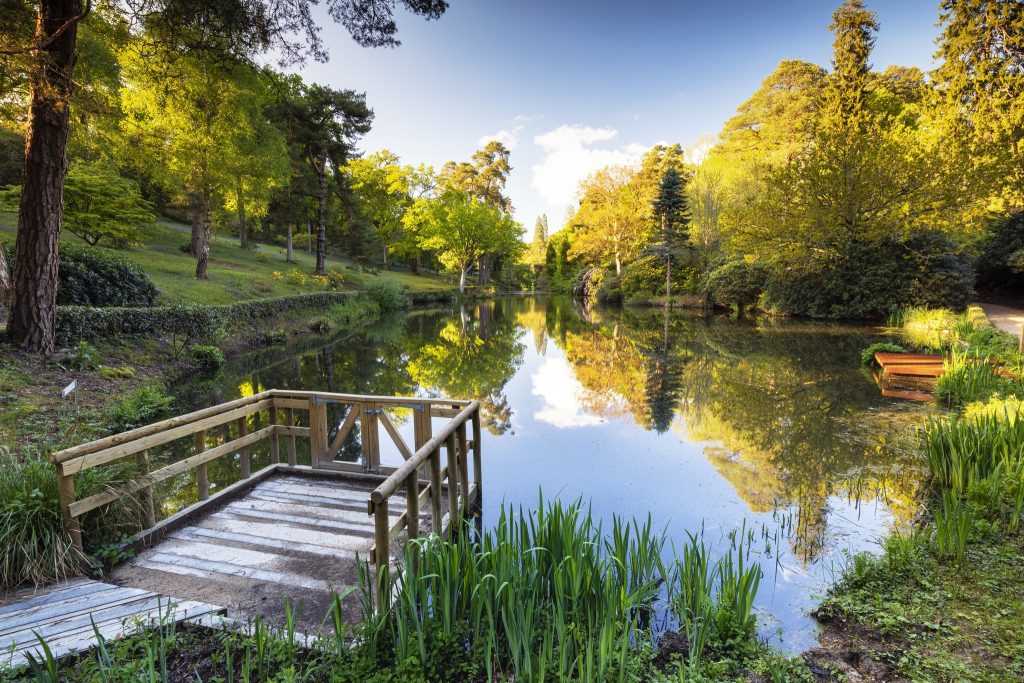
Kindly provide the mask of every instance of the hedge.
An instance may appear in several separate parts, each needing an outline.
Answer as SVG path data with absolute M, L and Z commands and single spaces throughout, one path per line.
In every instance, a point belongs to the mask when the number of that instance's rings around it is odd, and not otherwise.
M 210 306 L 195 304 L 180 304 L 142 308 L 115 307 L 101 308 L 74 306 L 59 306 L 57 314 L 57 340 L 61 345 L 85 339 L 95 339 L 137 335 L 173 334 L 196 340 L 209 340 L 228 323 L 250 320 L 258 320 L 288 312 L 316 308 L 324 308 L 349 302 L 361 295 L 355 292 L 323 292 L 254 300 L 219 306 Z

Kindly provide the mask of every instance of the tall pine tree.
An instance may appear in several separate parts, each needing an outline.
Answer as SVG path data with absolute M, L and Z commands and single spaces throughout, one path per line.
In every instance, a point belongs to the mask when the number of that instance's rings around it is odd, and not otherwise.
M 836 35 L 833 46 L 833 73 L 828 77 L 821 109 L 821 124 L 828 127 L 862 129 L 868 122 L 866 95 L 871 78 L 871 66 L 868 60 L 875 43 L 875 33 L 879 30 L 875 13 L 866 9 L 862 0 L 849 0 L 833 12 L 833 22 L 829 29 Z
M 689 212 L 688 202 L 685 192 L 685 182 L 683 177 L 674 166 L 670 166 L 663 174 L 660 182 L 658 194 L 652 204 L 652 212 L 658 223 L 658 236 L 653 246 L 653 250 L 664 258 L 666 269 L 666 307 L 671 307 L 671 265 L 673 253 L 685 245 L 688 238 Z

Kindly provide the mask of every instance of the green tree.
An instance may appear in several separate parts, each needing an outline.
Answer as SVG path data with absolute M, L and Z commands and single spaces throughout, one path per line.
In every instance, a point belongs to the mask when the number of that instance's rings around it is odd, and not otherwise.
M 522 245 L 520 240 L 524 229 L 509 216 L 490 204 L 476 197 L 471 197 L 461 192 L 448 190 L 430 204 L 430 210 L 421 231 L 420 242 L 423 248 L 437 251 L 438 259 L 449 271 L 458 272 L 460 292 L 464 292 L 468 270 L 484 254 L 498 254 L 515 256 Z
M 294 77 L 279 103 L 275 119 L 286 122 L 293 148 L 302 156 L 315 177 L 316 215 L 316 274 L 324 274 L 326 270 L 327 227 L 330 202 L 329 182 L 333 177 L 338 184 L 342 182 L 341 168 L 349 161 L 356 138 L 369 131 L 374 113 L 367 107 L 364 94 L 349 90 L 337 90 L 317 84 L 306 85 Z
M 373 223 L 382 246 L 383 263 L 384 269 L 389 267 L 388 253 L 402 238 L 403 217 L 412 200 L 410 182 L 414 170 L 401 164 L 398 156 L 385 149 L 364 157 L 351 160 L 344 169 L 355 196 L 359 214 Z
M 676 168 L 669 166 L 662 177 L 659 191 L 652 205 L 652 212 L 658 223 L 657 236 L 650 249 L 661 256 L 666 262 L 666 308 L 671 307 L 671 265 L 674 253 L 688 244 L 689 231 L 688 226 L 690 217 L 684 179 Z
M 55 345 L 56 291 L 60 226 L 65 179 L 70 107 L 75 79 L 76 46 L 80 23 L 88 18 L 93 8 L 92 0 L 39 0 L 34 3 L 7 3 L 0 31 L 0 46 L 5 57 L 1 73 L 11 68 L 28 83 L 28 107 L 25 173 L 15 254 L 14 291 L 6 334 L 13 342 L 33 352 L 52 353 Z M 188 0 L 151 0 L 120 5 L 128 19 L 139 21 L 150 37 L 150 42 L 169 53 L 199 51 L 249 60 L 272 49 L 284 60 L 296 61 L 306 54 L 325 60 L 326 54 L 312 10 L 313 0 L 294 0 L 290 2 L 192 2 Z M 329 0 L 329 14 L 345 26 L 359 45 L 370 46 L 398 46 L 394 13 L 397 4 L 429 19 L 437 18 L 448 8 L 445 0 Z
M 1003 208 L 1011 210 L 1024 208 L 1024 3 L 981 0 L 943 0 L 940 6 L 940 23 L 942 31 L 936 56 L 940 66 L 931 74 L 936 87 L 934 92 L 948 128 L 946 144 L 954 148 L 966 144 L 965 153 L 970 155 L 972 177 L 998 199 Z
M 862 0 L 849 0 L 833 12 L 833 22 L 829 28 L 836 35 L 833 47 L 833 72 L 827 77 L 818 125 L 835 127 L 841 129 L 862 127 L 867 125 L 870 117 L 866 105 L 867 90 L 872 78 L 869 57 L 875 43 L 875 35 L 878 29 L 876 13 L 866 9 Z
M 642 245 L 648 225 L 649 202 L 644 202 L 637 184 L 633 182 L 636 173 L 634 169 L 623 166 L 612 166 L 597 171 L 582 182 L 580 188 L 580 207 L 570 221 L 573 227 L 573 237 L 569 252 L 570 257 L 582 257 L 595 266 L 610 262 L 614 265 L 617 277 L 621 275 L 624 262 Z
M 141 228 L 155 224 L 156 219 L 151 210 L 151 206 L 140 195 L 138 186 L 134 181 L 124 178 L 114 169 L 104 164 L 77 164 L 71 166 L 65 185 L 65 204 L 62 227 L 92 246 L 104 240 L 117 247 L 124 247 L 140 241 L 142 237 Z M 15 187 L 0 193 L 0 205 L 17 206 L 21 193 L 21 187 Z

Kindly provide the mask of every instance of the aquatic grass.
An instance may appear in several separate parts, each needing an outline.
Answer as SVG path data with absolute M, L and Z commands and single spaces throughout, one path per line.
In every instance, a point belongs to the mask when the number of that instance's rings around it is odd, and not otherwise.
M 987 400 L 996 395 L 1015 395 L 1023 390 L 1024 386 L 1001 374 L 996 366 L 988 360 L 975 357 L 966 352 L 953 351 L 943 364 L 943 374 L 937 378 L 934 391 L 939 400 L 950 406 L 964 406 L 970 403 Z
M 941 508 L 935 511 L 933 518 L 935 532 L 934 536 L 936 551 L 940 559 L 954 558 L 959 564 L 963 561 L 966 547 L 971 538 L 971 534 L 974 522 L 974 517 L 969 505 L 962 500 L 951 491 L 943 491 L 941 499 Z
M 924 451 L 935 486 L 941 491 L 948 490 L 961 497 L 965 496 L 973 485 L 991 476 L 1001 467 L 1006 472 L 1016 471 L 1024 458 L 1024 420 L 1011 420 L 997 414 L 983 414 L 972 417 L 932 418 L 924 431 Z
M 899 327 L 904 338 L 911 347 L 938 352 L 949 349 L 955 341 L 955 331 L 959 316 L 954 312 L 948 309 L 932 309 L 913 307 L 901 311 L 899 315 L 891 319 Z

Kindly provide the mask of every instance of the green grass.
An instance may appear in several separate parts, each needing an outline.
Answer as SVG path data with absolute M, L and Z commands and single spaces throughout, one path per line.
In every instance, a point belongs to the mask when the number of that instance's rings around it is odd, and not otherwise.
M 235 238 L 214 235 L 208 269 L 208 281 L 195 280 L 195 260 L 180 249 L 190 240 L 190 226 L 164 220 L 144 232 L 145 246 L 112 251 L 127 258 L 142 268 L 160 289 L 162 303 L 185 302 L 205 304 L 228 304 L 243 300 L 282 296 L 323 290 L 311 281 L 304 285 L 290 282 L 286 275 L 291 268 L 310 275 L 315 267 L 315 256 L 299 249 L 293 252 L 295 263 L 286 263 L 284 247 L 262 244 L 251 250 L 240 248 Z M 328 257 L 327 268 L 343 274 L 346 289 L 361 289 L 372 281 L 386 279 L 397 281 L 414 293 L 418 292 L 454 289 L 454 285 L 443 277 L 396 271 L 382 271 L 376 275 L 350 269 L 351 262 L 334 257 Z M 13 232 L 17 220 L 13 213 L 0 214 L 0 232 Z M 84 243 L 75 236 L 65 232 L 60 239 L 68 243 Z M 275 272 L 282 274 L 279 280 L 274 277 Z

